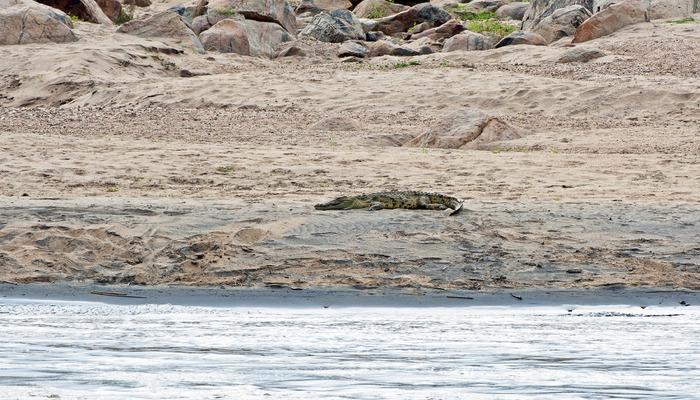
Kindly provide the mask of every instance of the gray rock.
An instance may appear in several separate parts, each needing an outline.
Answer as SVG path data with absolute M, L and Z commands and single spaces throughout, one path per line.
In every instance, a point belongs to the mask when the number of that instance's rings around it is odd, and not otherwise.
M 375 42 L 383 39 L 387 36 L 382 32 L 372 31 L 366 33 L 366 41 L 373 42 Z
M 543 46 L 547 44 L 546 40 L 538 34 L 531 32 L 522 31 L 514 32 L 503 38 L 495 45 L 495 48 L 498 48 L 511 45 L 539 45 Z
M 486 144 L 497 141 L 517 139 L 523 136 L 524 131 L 478 109 L 468 108 L 449 113 L 442 118 L 428 131 L 404 143 L 404 146 L 415 147 L 458 149 L 477 149 Z
M 384 0 L 364 0 L 353 9 L 353 13 L 360 18 L 366 18 L 377 19 L 393 15 L 411 8 L 408 6 Z
M 292 39 L 288 32 L 276 23 L 245 20 L 223 19 L 199 36 L 206 50 L 218 51 L 224 53 L 234 53 L 247 56 L 273 58 L 278 54 L 276 50 L 279 45 Z
M 476 0 L 468 3 L 465 8 L 466 11 L 477 13 L 482 12 L 494 12 L 501 7 L 506 4 L 506 0 Z
M 417 39 L 426 37 L 436 41 L 439 40 L 444 40 L 464 31 L 465 29 L 464 25 L 460 22 L 453 19 L 437 27 L 424 30 L 418 33 L 412 33 L 409 39 Z
M 541 20 L 550 15 L 558 9 L 567 7 L 573 5 L 580 5 L 590 11 L 593 9 L 593 0 L 530 0 L 530 5 L 523 19 L 522 30 L 529 30 L 537 25 Z
M 349 40 L 361 40 L 365 39 L 365 33 L 362 26 L 359 21 L 352 12 L 345 10 L 336 10 L 329 12 L 323 12 L 315 16 L 311 23 L 301 31 L 300 36 L 314 38 L 320 41 L 327 42 L 340 43 Z
M 469 51 L 486 50 L 494 48 L 495 44 L 495 39 L 492 37 L 469 31 L 465 31 L 446 40 L 443 47 L 443 52 L 460 51 Z
M 143 19 L 133 20 L 119 27 L 116 32 L 147 38 L 157 38 L 168 39 L 183 46 L 191 49 L 199 53 L 203 53 L 204 49 L 197 36 L 179 14 L 169 11 L 165 11 Z
M 352 41 L 345 41 L 340 47 L 338 53 L 338 57 L 355 57 L 362 58 L 366 57 L 369 53 L 369 48 L 364 44 L 360 42 Z
M 519 21 L 523 19 L 526 12 L 529 7 L 528 3 L 517 2 L 513 2 L 499 7 L 496 13 L 497 18 L 504 20 L 515 20 Z
M 577 46 L 573 48 L 568 49 L 561 54 L 556 61 L 558 63 L 570 63 L 579 62 L 583 63 L 602 57 L 606 55 L 603 51 L 594 48 Z
M 0 0 L 0 45 L 10 45 L 36 43 L 47 43 L 52 42 L 57 43 L 72 42 L 78 40 L 78 36 L 72 30 L 73 25 L 69 17 L 60 10 L 40 4 L 30 0 Z
M 330 11 L 340 9 L 348 9 L 352 8 L 352 3 L 348 0 L 302 0 L 302 2 L 296 7 L 295 12 L 297 16 L 303 13 L 307 12 L 315 15 L 323 11 Z
M 370 43 L 368 47 L 369 47 L 369 55 L 373 57 L 389 55 L 394 56 L 415 56 L 420 54 L 419 52 L 410 48 L 404 47 L 385 40 L 381 40 L 379 41 Z
M 236 13 L 242 15 L 248 20 L 253 20 L 265 22 L 274 22 L 280 25 L 292 35 L 295 36 L 297 31 L 296 17 L 293 9 L 286 0 L 209 0 L 207 14 L 211 16 L 224 15 L 222 16 L 229 17 Z
M 442 44 L 438 41 L 432 39 L 428 37 L 423 37 L 405 44 L 404 46 L 417 52 L 422 55 L 426 54 L 430 54 L 442 51 Z
M 436 27 L 441 25 L 452 19 L 451 15 L 446 11 L 429 3 L 424 3 L 414 6 L 407 10 L 394 15 L 377 20 L 377 27 L 373 30 L 381 31 L 388 35 L 393 35 L 402 32 L 406 32 L 413 27 L 422 23 L 427 23 L 432 27 Z
M 567 7 L 558 9 L 551 14 L 540 21 L 531 31 L 543 37 L 548 44 L 564 37 L 573 35 L 578 27 L 592 15 L 587 9 L 579 5 L 573 5 Z

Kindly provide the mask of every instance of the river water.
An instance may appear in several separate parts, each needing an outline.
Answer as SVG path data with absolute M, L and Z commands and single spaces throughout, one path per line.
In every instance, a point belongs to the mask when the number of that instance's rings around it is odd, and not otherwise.
M 84 302 L 35 301 L 0 299 L 0 399 L 56 398 L 77 399 L 405 399 L 700 399 L 700 307 L 564 306 L 511 307 L 343 308 L 235 308 L 158 305 L 120 305 Z

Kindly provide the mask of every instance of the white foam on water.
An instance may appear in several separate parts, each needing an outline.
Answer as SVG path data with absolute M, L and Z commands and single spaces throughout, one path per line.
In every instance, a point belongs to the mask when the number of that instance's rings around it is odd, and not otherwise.
M 63 399 L 242 399 L 246 398 L 333 399 L 700 399 L 700 307 L 563 306 L 555 307 L 345 308 L 233 308 L 157 305 L 117 305 L 83 302 L 31 301 L 2 299 L 0 308 L 0 399 L 45 398 L 56 395 Z

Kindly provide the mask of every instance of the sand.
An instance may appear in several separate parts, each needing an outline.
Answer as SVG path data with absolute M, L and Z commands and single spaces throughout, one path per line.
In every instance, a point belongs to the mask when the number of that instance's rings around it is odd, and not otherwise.
M 0 279 L 19 283 L 76 281 L 110 284 L 223 285 L 233 287 L 393 287 L 414 289 L 591 288 L 626 286 L 700 289 L 700 50 L 700 26 L 656 21 L 633 26 L 585 45 L 605 51 L 609 55 L 586 64 L 555 64 L 566 46 L 516 46 L 480 52 L 458 52 L 411 57 L 420 64 L 396 69 L 397 57 L 382 57 L 359 63 L 339 62 L 331 47 L 317 46 L 315 56 L 273 61 L 219 54 L 173 54 L 174 44 L 122 35 L 88 23 L 76 24 L 82 40 L 67 45 L 0 46 Z M 466 107 L 479 108 L 530 132 L 521 139 L 491 143 L 479 150 L 401 148 L 387 145 L 387 139 L 421 135 L 450 111 Z M 394 189 L 438 191 L 465 199 L 468 211 L 453 219 L 440 212 L 398 211 L 315 212 L 312 205 L 342 194 Z

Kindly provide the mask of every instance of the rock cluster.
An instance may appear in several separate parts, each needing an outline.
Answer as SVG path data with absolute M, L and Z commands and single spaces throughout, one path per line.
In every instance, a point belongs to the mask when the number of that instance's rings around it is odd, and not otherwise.
M 323 42 L 335 47 L 338 57 L 356 59 L 385 56 L 412 56 L 436 52 L 477 51 L 516 45 L 546 46 L 556 42 L 561 46 L 589 41 L 612 33 L 628 25 L 647 21 L 651 18 L 688 16 L 694 11 L 693 0 L 532 0 L 528 3 L 505 0 L 475 0 L 463 4 L 455 0 L 435 0 L 428 2 L 409 0 L 303 0 L 293 8 L 287 0 L 193 0 L 189 5 L 177 6 L 163 12 L 149 13 L 115 28 L 118 33 L 161 39 L 176 43 L 186 50 L 198 53 L 210 51 L 256 57 L 272 58 L 293 56 L 303 57 L 313 52 L 313 43 Z M 151 0 L 0 0 L 0 45 L 51 42 L 66 42 L 78 40 L 70 16 L 81 18 L 87 10 L 97 8 L 99 14 L 121 23 L 124 10 L 121 3 L 149 7 Z M 558 62 L 586 62 L 603 55 L 595 49 L 582 49 L 563 54 Z

